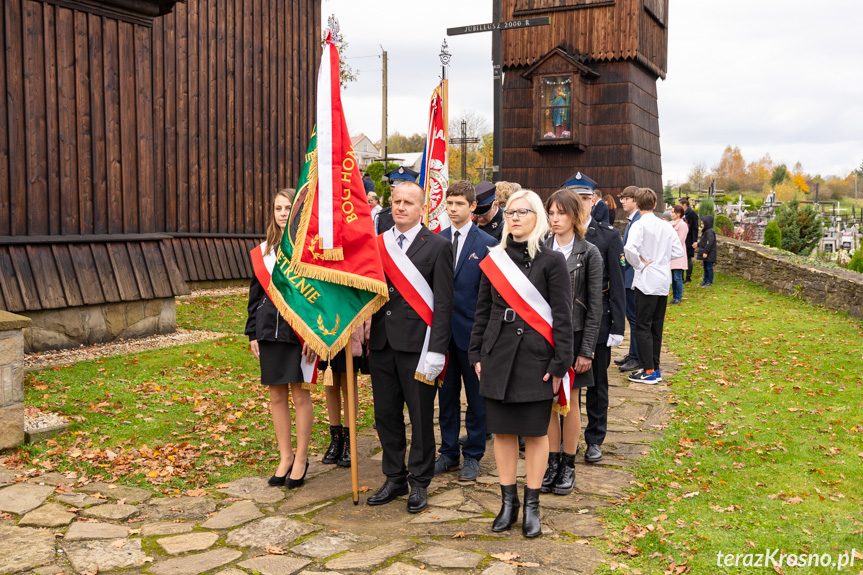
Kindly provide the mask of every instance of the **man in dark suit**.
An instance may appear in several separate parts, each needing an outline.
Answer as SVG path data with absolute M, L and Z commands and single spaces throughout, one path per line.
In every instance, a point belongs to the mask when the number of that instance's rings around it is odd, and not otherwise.
M 586 389 L 586 407 L 588 422 L 584 435 L 587 446 L 585 453 L 585 460 L 591 463 L 600 461 L 602 457 L 601 446 L 607 433 L 608 392 L 609 388 L 607 371 L 611 360 L 611 348 L 621 345 L 625 328 L 625 295 L 623 265 L 625 261 L 620 233 L 611 225 L 598 223 L 591 218 L 587 225 L 585 239 L 597 246 L 603 258 L 603 313 L 593 363 L 594 385 Z M 580 173 L 578 173 L 563 184 L 562 188 L 570 188 L 577 192 L 586 209 L 590 209 L 596 183 Z
M 626 302 L 625 310 L 630 329 L 630 344 L 627 356 L 615 362 L 621 371 L 632 371 L 639 368 L 635 330 L 636 320 L 634 291 L 632 287 L 635 269 L 626 261 L 624 268 L 624 282 Z M 640 219 L 641 215 L 635 203 L 635 192 L 639 190 L 637 186 L 627 186 L 619 196 L 619 200 L 623 209 L 629 220 L 623 235 L 623 244 L 626 244 L 631 226 L 636 221 Z
M 412 285 L 424 281 L 431 290 L 433 317 L 426 350 L 427 325 L 395 283 L 406 289 L 411 287 L 387 275 L 390 299 L 372 318 L 369 346 L 376 428 L 383 448 L 382 470 L 386 477 L 384 485 L 366 501 L 370 505 L 382 505 L 410 491 L 407 507 L 409 512 L 417 513 L 427 506 L 427 488 L 433 476 L 435 459 L 435 442 L 433 418 L 436 386 L 416 379 L 419 375 L 433 383 L 443 369 L 450 340 L 453 297 L 453 254 L 450 242 L 431 232 L 420 223 L 425 196 L 423 189 L 413 182 L 406 182 L 394 187 L 391 201 L 394 227 L 382 233 L 392 234 L 391 245 L 405 254 L 410 262 L 399 268 L 405 278 L 418 273 Z M 412 428 L 411 444 L 407 467 L 405 463 L 406 442 L 404 416 L 406 403 Z M 423 365 L 419 365 L 425 348 L 426 352 Z
M 601 197 L 601 192 L 598 188 L 594 188 L 592 197 L 593 207 L 592 205 L 591 215 L 593 219 L 600 224 L 604 224 L 608 225 L 613 224 L 610 219 L 610 212 L 608 206 Z
M 412 182 L 416 184 L 417 172 L 408 168 L 400 167 L 385 174 L 387 181 L 391 187 L 391 190 L 400 184 L 406 182 Z M 394 226 L 394 222 L 391 207 L 387 207 L 378 212 L 375 222 L 375 229 L 378 234 L 382 233 L 390 229 Z M 392 205 L 392 198 L 390 204 Z
M 691 207 L 690 202 L 688 197 L 684 197 L 679 200 L 679 204 L 685 208 L 684 218 L 688 226 L 688 232 L 686 240 L 686 248 L 688 263 L 688 267 L 685 274 L 684 283 L 690 283 L 693 270 L 693 259 L 695 255 L 695 248 L 692 246 L 698 242 L 699 228 L 699 217 Z
M 474 186 L 467 181 L 455 181 L 448 187 L 446 199 L 447 211 L 452 226 L 440 232 L 440 236 L 451 242 L 455 265 L 452 328 L 452 338 L 449 348 L 449 359 L 444 381 L 438 397 L 441 434 L 440 455 L 435 464 L 435 475 L 454 469 L 459 466 L 459 432 L 461 421 L 461 389 L 463 380 L 467 401 L 465 420 L 466 438 L 461 449 L 464 459 L 458 481 L 475 481 L 479 473 L 481 460 L 486 449 L 486 429 L 484 401 L 479 392 L 479 381 L 468 359 L 468 352 L 481 276 L 480 263 L 497 241 L 471 223 L 471 212 L 477 206 Z
M 475 222 L 479 229 L 491 236 L 499 243 L 501 240 L 504 224 L 503 217 L 503 210 L 499 205 L 496 199 L 496 189 L 494 184 L 490 182 L 485 181 L 477 183 L 475 189 L 477 204 L 473 211 L 475 218 Z

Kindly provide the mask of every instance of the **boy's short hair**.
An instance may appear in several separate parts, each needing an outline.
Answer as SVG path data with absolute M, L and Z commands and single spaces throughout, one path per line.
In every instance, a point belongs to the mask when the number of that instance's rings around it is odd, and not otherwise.
M 464 197 L 470 206 L 476 201 L 476 194 L 474 186 L 469 181 L 463 180 L 457 180 L 449 186 L 446 193 L 447 197 Z
M 657 201 L 656 194 L 651 188 L 639 188 L 635 194 L 636 205 L 640 211 L 648 211 L 654 209 Z
M 690 202 L 688 197 L 682 197 L 679 199 L 679 203 L 688 207 L 690 206 Z
M 639 188 L 636 186 L 632 185 L 628 186 L 620 193 L 619 198 L 635 198 L 636 193 Z

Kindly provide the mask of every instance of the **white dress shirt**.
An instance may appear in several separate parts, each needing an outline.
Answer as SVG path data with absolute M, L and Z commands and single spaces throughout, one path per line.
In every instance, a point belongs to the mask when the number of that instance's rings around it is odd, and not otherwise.
M 456 229 L 453 225 L 451 228 L 453 238 L 456 232 L 459 233 L 457 249 L 453 263 L 455 268 L 460 257 L 461 252 L 464 246 L 466 238 L 470 231 L 472 224 L 469 218 L 467 222 L 462 228 Z
M 567 261 L 571 254 L 574 246 L 575 236 L 566 246 L 559 246 L 557 238 L 555 235 L 553 243 L 553 249 L 562 253 Z
M 401 249 L 406 253 L 411 244 L 416 237 L 422 226 L 422 222 L 416 224 L 413 228 L 405 232 L 400 232 L 395 226 L 391 228 L 397 244 L 398 246 L 398 237 L 404 233 L 405 239 L 402 243 Z
M 685 254 L 676 232 L 668 222 L 656 217 L 652 211 L 641 215 L 640 219 L 632 223 L 624 250 L 626 259 L 635 270 L 633 286 L 646 295 L 667 295 L 671 279 L 671 260 Z M 646 266 L 642 261 L 650 263 Z

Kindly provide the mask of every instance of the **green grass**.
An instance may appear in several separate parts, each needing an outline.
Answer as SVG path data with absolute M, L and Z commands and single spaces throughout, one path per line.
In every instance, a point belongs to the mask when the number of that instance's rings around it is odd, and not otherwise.
M 77 473 L 133 485 L 158 485 L 164 489 L 209 486 L 247 475 L 273 473 L 278 457 L 268 408 L 269 394 L 259 381 L 259 365 L 249 350 L 248 341 L 242 332 L 246 316 L 246 297 L 232 296 L 191 301 L 178 307 L 178 324 L 189 329 L 206 329 L 237 334 L 209 342 L 96 360 L 32 373 L 25 379 L 25 403 L 45 410 L 61 413 L 76 420 L 69 430 L 58 437 L 23 447 L 8 463 Z M 312 393 L 316 411 L 311 450 L 320 453 L 329 443 L 329 430 L 322 386 Z M 370 426 L 373 420 L 368 377 L 360 377 L 359 428 Z
M 748 573 L 744 567 L 717 567 L 717 553 L 757 553 L 776 548 L 788 553 L 830 553 L 835 557 L 854 548 L 863 553 L 863 372 L 863 331 L 859 320 L 779 295 L 732 277 L 718 275 L 713 289 L 686 288 L 683 305 L 670 308 L 665 325 L 665 342 L 681 362 L 681 370 L 670 379 L 677 409 L 670 427 L 636 468 L 638 484 L 627 502 L 608 511 L 610 560 L 628 565 L 624 572 L 667 573 L 672 563 L 690 566 L 692 573 Z M 785 567 L 785 573 L 834 573 L 836 568 Z M 854 574 L 863 568 L 863 556 L 855 561 Z

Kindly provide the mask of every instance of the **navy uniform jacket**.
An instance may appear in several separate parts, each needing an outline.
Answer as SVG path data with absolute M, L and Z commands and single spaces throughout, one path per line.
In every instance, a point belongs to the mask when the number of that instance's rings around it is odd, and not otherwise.
M 497 213 L 491 221 L 486 226 L 480 226 L 480 230 L 494 238 L 497 243 L 501 241 L 504 224 L 503 220 L 504 216 L 502 207 L 498 207 Z
M 634 279 L 634 268 L 630 265 L 628 261 L 625 261 L 624 271 L 625 277 L 625 289 L 631 289 Z M 632 224 L 640 219 L 641 215 L 640 211 L 636 209 L 632 218 L 626 226 L 623 236 L 623 245 L 625 245 L 628 239 L 628 235 Z
M 606 320 L 606 316 L 610 316 L 610 334 L 623 335 L 625 327 L 625 303 L 624 272 L 623 268 L 625 261 L 620 233 L 613 226 L 606 224 L 599 224 L 592 219 L 589 224 L 585 239 L 596 246 L 602 255 L 603 263 L 603 324 Z M 605 345 L 607 341 L 597 341 L 597 345 Z
M 394 221 L 392 215 L 392 207 L 387 207 L 378 212 L 375 222 L 376 228 L 376 233 L 380 234 L 394 227 Z
M 479 265 L 488 253 L 489 248 L 494 247 L 498 243 L 495 239 L 472 224 L 466 237 L 454 271 L 453 283 L 454 287 L 453 312 L 451 325 L 453 341 L 460 350 L 467 351 L 470 343 L 471 331 L 473 327 L 480 281 L 482 274 Z M 440 236 L 452 243 L 452 228 L 448 228 L 440 232 Z

